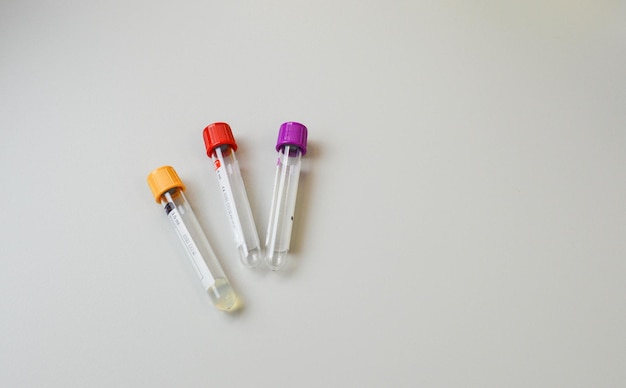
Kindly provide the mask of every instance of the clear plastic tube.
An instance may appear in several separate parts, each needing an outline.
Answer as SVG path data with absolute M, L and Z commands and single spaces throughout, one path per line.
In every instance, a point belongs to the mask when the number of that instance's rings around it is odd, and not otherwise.
M 238 249 L 241 261 L 245 266 L 253 268 L 262 263 L 262 249 L 241 173 L 236 157 L 237 146 L 229 125 L 225 123 L 214 123 L 204 129 L 203 134 L 208 156 L 212 159 L 225 207 L 233 233 L 235 244 Z
M 266 264 L 269 268 L 275 271 L 284 267 L 287 261 L 295 210 L 296 201 L 301 165 L 301 157 L 306 153 L 307 129 L 304 125 L 292 122 L 282 124 L 280 131 L 276 148 L 279 154 L 276 170 L 270 214 L 265 244 Z
M 148 183 L 156 199 L 162 206 L 182 244 L 192 265 L 200 278 L 202 284 L 216 308 L 225 311 L 233 311 L 236 307 L 238 298 L 223 271 L 184 193 L 184 185 L 172 167 L 165 166 L 153 171 L 148 177 Z

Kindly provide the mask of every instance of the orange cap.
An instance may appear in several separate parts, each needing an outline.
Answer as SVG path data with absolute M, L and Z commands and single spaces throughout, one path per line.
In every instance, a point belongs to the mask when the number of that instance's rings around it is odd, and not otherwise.
M 163 166 L 156 169 L 149 174 L 147 178 L 147 182 L 154 196 L 157 203 L 160 203 L 161 196 L 166 192 L 174 188 L 179 188 L 184 191 L 185 187 L 183 183 L 172 166 Z
M 217 122 L 207 126 L 203 131 L 203 136 L 208 156 L 210 157 L 216 147 L 224 145 L 228 145 L 232 147 L 233 151 L 237 151 L 237 145 L 236 143 L 230 127 L 227 123 L 221 122 Z

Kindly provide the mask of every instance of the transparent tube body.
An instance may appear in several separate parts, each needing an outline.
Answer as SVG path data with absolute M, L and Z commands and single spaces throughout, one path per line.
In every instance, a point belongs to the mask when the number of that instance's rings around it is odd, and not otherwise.
M 259 238 L 248 199 L 238 163 L 234 151 L 228 144 L 220 147 L 216 147 L 211 156 L 214 165 L 221 191 L 227 213 L 233 233 L 235 243 L 238 249 L 241 261 L 245 266 L 253 268 L 262 263 L 262 252 Z
M 162 195 L 160 201 L 190 260 L 210 298 L 217 309 L 225 311 L 233 310 L 236 305 L 237 297 L 225 275 L 182 190 L 175 188 Z
M 287 260 L 287 255 L 289 248 L 296 202 L 297 190 L 301 166 L 301 160 L 302 152 L 300 148 L 287 145 L 280 150 L 278 159 L 274 183 L 273 196 L 268 227 L 265 244 L 266 258 L 266 265 L 271 269 L 275 271 L 283 267 Z

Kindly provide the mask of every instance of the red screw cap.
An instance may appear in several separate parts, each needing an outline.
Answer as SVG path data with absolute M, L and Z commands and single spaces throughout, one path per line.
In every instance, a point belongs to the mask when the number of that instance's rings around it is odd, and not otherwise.
M 224 145 L 232 146 L 233 151 L 237 151 L 237 144 L 235 140 L 230 127 L 227 123 L 221 122 L 217 122 L 207 126 L 203 131 L 203 136 L 208 156 L 211 157 L 215 148 Z

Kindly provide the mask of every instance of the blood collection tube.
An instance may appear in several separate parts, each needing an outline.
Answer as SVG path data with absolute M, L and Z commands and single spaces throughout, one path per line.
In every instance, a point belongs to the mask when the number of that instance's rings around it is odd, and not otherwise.
M 296 200 L 298 183 L 301 165 L 301 157 L 306 154 L 307 136 L 308 132 L 305 126 L 296 122 L 286 122 L 281 125 L 276 146 L 278 153 L 278 158 L 274 183 L 273 196 L 265 244 L 266 258 L 266 263 L 269 268 L 275 271 L 280 269 L 285 265 L 290 243 Z
M 226 210 L 234 236 L 235 244 L 238 248 L 241 261 L 245 266 L 254 268 L 263 262 L 260 242 L 236 156 L 237 146 L 230 127 L 227 123 L 217 122 L 206 127 L 203 132 L 203 136 L 208 156 L 212 159 Z
M 184 194 L 185 186 L 172 166 L 164 166 L 156 169 L 148 175 L 147 181 L 156 201 L 162 205 L 188 256 L 211 300 L 218 309 L 225 311 L 234 310 L 238 298 L 225 275 Z

